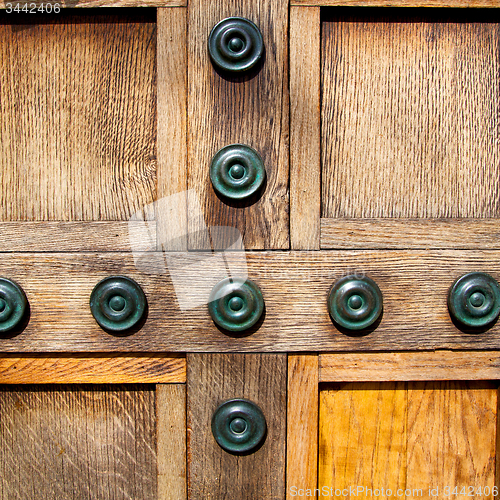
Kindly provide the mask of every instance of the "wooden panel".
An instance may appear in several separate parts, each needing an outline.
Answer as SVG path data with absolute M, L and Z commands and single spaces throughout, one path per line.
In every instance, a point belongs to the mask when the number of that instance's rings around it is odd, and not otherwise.
M 405 15 L 405 11 L 340 11 L 327 11 L 323 26 L 322 49 L 323 103 L 322 116 L 323 172 L 323 216 L 336 218 L 421 217 L 425 218 L 442 217 L 486 218 L 500 216 L 500 177 L 498 167 L 500 160 L 499 76 L 499 15 L 490 11 L 424 11 Z
M 0 358 L 0 384 L 77 384 L 90 383 L 94 384 L 105 383 L 115 384 L 122 383 L 183 383 L 186 379 L 186 362 L 184 357 L 172 355 L 141 355 L 85 356 L 74 354 L 70 357 L 62 355 L 56 356 L 36 356 L 22 357 L 4 354 Z
M 321 249 L 335 248 L 352 249 L 370 249 L 436 248 L 465 249 L 473 250 L 482 248 L 491 249 L 500 248 L 500 235 L 498 231 L 500 219 L 354 219 L 330 219 L 321 219 Z
M 137 271 L 131 253 L 59 254 L 4 254 L 0 260 L 0 275 L 15 279 L 25 290 L 31 305 L 31 318 L 23 333 L 0 339 L 2 352 L 73 352 L 83 351 L 106 352 L 183 352 L 210 351 L 217 352 L 352 351 L 375 350 L 497 349 L 500 341 L 500 323 L 496 323 L 489 331 L 474 335 L 462 332 L 451 322 L 446 305 L 448 290 L 456 278 L 470 271 L 485 271 L 500 280 L 500 251 L 487 251 L 331 251 L 318 252 L 247 252 L 248 276 L 261 288 L 266 304 L 265 317 L 249 336 L 229 336 L 214 326 L 205 305 L 182 311 L 177 302 L 177 296 L 204 294 L 208 297 L 212 282 L 217 283 L 228 271 L 212 272 L 212 262 L 180 253 L 174 265 L 186 272 L 174 288 L 169 274 L 148 274 Z M 138 332 L 127 336 L 110 335 L 100 329 L 90 313 L 88 301 L 95 284 L 105 277 L 114 274 L 131 276 L 144 288 L 149 304 L 147 321 Z M 347 335 L 336 329 L 328 315 L 327 298 L 332 284 L 341 277 L 353 273 L 370 276 L 380 285 L 384 298 L 384 312 L 378 328 L 364 335 Z M 233 252 L 225 252 L 226 263 L 231 266 L 232 259 L 240 258 Z
M 51 2 L 54 7 L 57 4 L 65 8 L 85 8 L 108 7 L 166 7 L 183 6 L 187 5 L 187 0 L 62 0 L 64 1 Z M 13 9 L 18 2 L 7 2 L 2 1 L 0 4 L 0 9 L 5 9 L 9 3 L 11 3 Z M 42 3 L 37 1 L 35 2 L 28 2 L 28 5 L 35 3 L 39 7 Z M 43 2 L 43 6 L 45 6 L 48 2 Z M 22 8 L 24 3 L 19 2 Z
M 63 11 L 56 15 L 0 14 L 0 87 L 3 93 L 0 104 L 0 219 L 9 221 L 22 220 L 125 220 L 156 197 L 156 66 L 155 62 L 156 42 L 155 10 L 143 9 L 84 16 Z
M 76 500 L 141 499 L 146 500 L 157 499 L 155 441 L 155 394 L 153 388 L 144 385 L 117 387 L 104 386 L 16 387 L 0 388 L 0 441 L 0 462 L 2 466 L 0 477 L 0 491 L 4 500 L 20 499 L 43 500 L 49 498 L 70 498 Z
M 186 442 L 186 385 L 170 384 L 168 385 L 157 385 L 156 394 L 157 436 L 158 493 L 158 500 L 187 500 L 186 469 L 186 457 L 187 453 Z
M 319 249 L 320 231 L 320 195 L 321 191 L 320 182 L 321 177 L 320 110 L 320 8 L 295 8 L 290 10 L 290 161 L 290 237 L 292 249 Z
M 291 0 L 291 5 L 304 6 L 314 6 L 357 7 L 429 7 L 452 8 L 487 8 L 500 7 L 500 0 Z
M 351 487 L 391 489 L 395 493 L 398 488 L 406 489 L 406 422 L 407 394 L 404 383 L 390 383 L 382 384 L 372 383 L 370 384 L 348 384 L 331 387 L 320 392 L 320 427 L 319 488 L 324 487 L 349 491 Z M 375 495 L 375 491 L 370 495 L 367 490 L 360 490 L 356 492 L 362 499 Z M 392 498 L 379 490 L 378 498 Z M 338 498 L 353 498 L 350 494 L 340 496 L 331 494 Z
M 462 332 L 451 322 L 447 308 L 447 291 L 457 277 L 472 271 L 485 271 L 500 280 L 500 252 L 496 251 L 373 251 L 247 252 L 248 276 L 261 288 L 266 304 L 265 317 L 249 336 L 229 336 L 214 326 L 205 305 L 182 311 L 178 305 L 178 297 L 209 295 L 212 286 L 226 275 L 227 269 L 213 270 L 212 261 L 184 254 L 172 254 L 177 257 L 170 274 L 181 268 L 185 272 L 174 288 L 169 274 L 146 274 L 137 270 L 131 253 L 57 254 L 4 254 L 0 260 L 0 275 L 14 279 L 25 289 L 31 305 L 31 318 L 23 333 L 0 339 L 2 352 L 73 352 L 83 351 L 106 352 L 187 352 L 205 351 L 220 352 L 353 351 L 374 350 L 497 349 L 500 341 L 500 323 L 496 323 L 489 331 L 473 335 Z M 93 287 L 104 277 L 118 274 L 132 277 L 143 287 L 149 303 L 147 320 L 139 332 L 126 336 L 109 335 L 100 329 L 90 313 L 88 302 Z M 384 312 L 378 328 L 364 335 L 348 335 L 336 330 L 327 312 L 327 297 L 332 284 L 341 277 L 353 273 L 371 276 L 379 285 L 384 297 Z M 235 252 L 226 252 L 224 261 L 231 267 Z
M 103 252 L 110 251 L 117 252 L 126 252 L 131 250 L 129 235 L 140 229 L 140 222 L 116 222 L 0 222 L 0 252 L 86 252 L 90 251 Z M 156 239 L 156 223 L 148 220 L 148 228 L 152 238 Z
M 251 498 L 257 500 L 282 500 L 285 496 L 285 450 L 286 428 L 286 385 L 287 359 L 286 355 L 251 354 L 247 355 L 229 354 L 188 354 L 188 378 L 187 382 L 188 422 L 188 496 L 190 500 L 229 498 Z M 218 405 L 228 399 L 242 397 L 255 402 L 263 411 L 267 424 L 267 435 L 264 444 L 252 454 L 239 456 L 226 453 L 216 442 L 211 431 L 211 418 Z
M 490 382 L 432 382 L 428 383 L 416 382 L 408 385 L 408 418 L 407 479 L 408 487 L 415 485 L 427 492 L 431 488 L 439 488 L 439 494 L 444 498 L 444 487 L 448 485 L 452 487 L 458 486 L 458 495 L 445 495 L 459 499 L 470 498 L 470 490 L 466 487 L 475 486 L 474 495 L 477 495 L 477 487 L 494 487 L 497 395 L 496 385 Z M 477 497 L 488 499 L 494 498 L 493 494 L 486 495 L 484 492 Z
M 157 250 L 176 251 L 187 250 L 187 199 L 186 195 L 187 185 L 187 37 L 187 9 L 158 9 L 157 22 L 158 106 L 157 125 L 158 169 L 157 200 L 174 195 L 177 203 L 175 217 L 168 208 L 172 205 L 167 201 L 166 206 L 159 200 L 156 211 L 159 231 Z
M 315 489 L 317 485 L 318 439 L 318 409 L 319 405 L 318 398 L 319 394 L 318 383 L 318 355 L 288 355 L 288 389 L 287 418 L 287 481 L 286 496 L 287 500 L 296 497 L 293 493 L 294 489 Z
M 319 382 L 408 381 L 437 380 L 489 380 L 500 379 L 500 351 L 488 351 L 484 352 L 474 351 L 462 352 L 458 351 L 434 351 L 432 352 L 338 353 L 323 354 L 319 356 Z
M 208 225 L 230 226 L 238 228 L 244 236 L 245 247 L 249 249 L 289 249 L 288 190 L 288 141 L 289 119 L 288 76 L 288 2 L 284 0 L 236 0 L 229 2 L 208 2 L 204 0 L 189 0 L 189 30 L 190 42 L 188 46 L 189 73 L 188 124 L 189 157 L 188 162 L 188 187 L 193 189 L 202 204 Z M 242 16 L 256 23 L 262 33 L 266 49 L 264 62 L 261 68 L 250 75 L 235 77 L 225 77 L 216 72 L 210 61 L 207 49 L 207 40 L 212 27 L 221 20 L 231 16 Z M 267 184 L 261 197 L 255 203 L 222 201 L 216 196 L 209 178 L 209 166 L 212 158 L 219 149 L 234 143 L 242 143 L 253 147 L 262 156 L 267 174 Z M 192 248 L 205 248 L 205 243 L 196 221 L 189 219 L 190 231 L 189 243 Z

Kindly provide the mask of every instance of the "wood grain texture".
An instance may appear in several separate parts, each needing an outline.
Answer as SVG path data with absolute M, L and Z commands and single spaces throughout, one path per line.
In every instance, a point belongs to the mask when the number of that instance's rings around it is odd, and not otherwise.
M 287 355 L 251 354 L 247 355 L 229 354 L 188 354 L 187 403 L 188 427 L 188 499 L 194 500 L 250 498 L 257 500 L 281 500 L 285 498 L 285 464 Z M 267 434 L 264 444 L 252 454 L 241 456 L 226 453 L 216 442 L 211 431 L 211 418 L 218 405 L 228 399 L 244 397 L 257 404 L 263 412 L 267 423 Z
M 141 8 L 140 12 L 124 10 L 84 16 L 63 11 L 55 15 L 0 14 L 0 87 L 2 91 L 0 107 L 0 219 L 4 221 L 75 220 L 125 220 L 156 197 L 156 25 L 155 10 Z
M 441 493 L 446 485 L 457 486 L 460 493 L 462 487 L 473 486 L 494 487 L 497 399 L 496 384 L 489 382 L 416 382 L 408 384 L 408 435 L 407 458 L 407 484 L 409 488 L 421 488 L 425 491 L 438 487 Z M 465 489 L 466 494 L 453 495 L 453 498 L 463 499 L 468 498 L 469 490 Z M 481 498 L 489 499 L 494 498 L 492 494 L 488 495 L 482 494 Z
M 3 354 L 0 358 L 0 384 L 101 384 L 106 383 L 110 384 L 157 383 L 161 384 L 174 383 L 184 383 L 186 379 L 186 364 L 185 357 L 178 355 L 125 355 L 121 354 L 84 356 L 72 353 L 71 357 L 62 355 L 56 356 L 48 356 L 44 355 L 20 357 L 16 355 L 9 355 Z
M 292 249 L 303 250 L 314 250 L 320 248 L 321 178 L 321 151 L 320 72 L 320 9 L 315 7 L 309 8 L 299 8 L 291 7 L 290 12 L 290 240 Z
M 149 500 L 157 498 L 155 440 L 155 395 L 154 388 L 142 385 L 117 387 L 108 386 L 4 387 L 0 388 L 0 437 L 2 444 L 0 448 L 0 461 L 2 473 L 0 477 L 2 500 L 43 500 L 50 498 L 80 500 L 107 499 L 126 500 Z
M 322 218 L 321 223 L 321 249 L 388 249 L 419 248 L 482 249 L 492 249 L 500 247 L 500 219 L 399 219 L 395 218 L 373 219 L 342 219 Z
M 146 253 L 135 266 L 132 253 L 4 254 L 0 260 L 0 275 L 16 280 L 25 290 L 31 306 L 30 322 L 23 332 L 0 340 L 2 351 L 7 352 L 193 352 L 274 352 L 383 351 L 448 349 L 459 350 L 497 350 L 500 342 L 500 322 L 484 333 L 473 334 L 462 332 L 451 322 L 447 307 L 448 290 L 457 278 L 468 272 L 487 272 L 500 281 L 500 252 L 496 251 L 367 251 L 247 252 L 248 277 L 261 288 L 266 305 L 265 316 L 247 336 L 231 336 L 215 328 L 205 304 L 181 311 L 177 297 L 208 298 L 212 287 L 227 275 L 227 268 L 216 269 L 211 258 L 193 253 L 168 255 L 171 266 L 160 275 L 144 269 L 150 257 L 155 265 L 157 260 Z M 92 289 L 104 277 L 117 274 L 131 277 L 141 285 L 148 299 L 148 317 L 140 330 L 128 336 L 113 336 L 101 330 L 91 315 L 88 302 Z M 384 312 L 376 330 L 360 336 L 343 334 L 334 326 L 327 311 L 327 297 L 332 284 L 340 277 L 354 273 L 369 276 L 377 282 L 384 296 Z M 233 252 L 225 252 L 225 262 L 232 268 L 232 260 L 240 257 Z M 177 273 L 175 289 L 170 276 Z
M 62 0 L 64 1 L 52 2 L 52 6 L 58 3 L 61 7 L 68 8 L 80 8 L 113 7 L 170 7 L 183 6 L 187 5 L 187 0 Z M 1 1 L 0 4 L 0 9 L 5 9 L 8 2 Z M 39 7 L 42 3 L 46 6 L 47 2 L 34 1 L 27 4 L 35 3 Z M 12 3 L 12 7 L 15 7 L 15 2 L 9 2 Z M 24 4 L 20 4 L 22 9 Z
M 212 269 L 213 261 L 194 253 L 169 255 L 171 266 L 161 274 L 141 271 L 151 258 L 154 265 L 165 255 L 146 254 L 135 264 L 131 253 L 55 254 L 4 254 L 0 262 L 0 276 L 14 279 L 24 288 L 30 302 L 31 312 L 29 323 L 23 332 L 0 340 L 3 352 L 75 352 L 82 351 L 105 352 L 197 352 L 201 351 L 224 352 L 307 352 L 328 351 L 468 349 L 497 349 L 500 341 L 500 322 L 484 333 L 474 334 L 461 332 L 451 321 L 447 307 L 448 289 L 458 277 L 471 271 L 487 272 L 500 281 L 500 252 L 496 251 L 341 251 L 326 251 L 319 252 L 250 252 L 246 253 L 249 278 L 261 288 L 266 305 L 265 317 L 246 337 L 227 335 L 214 326 L 205 304 L 181 311 L 177 297 L 208 297 L 213 286 L 227 275 L 227 269 Z M 141 285 L 148 299 L 148 317 L 140 330 L 128 336 L 113 336 L 100 329 L 90 313 L 88 302 L 93 288 L 104 277 L 117 274 L 131 277 Z M 333 325 L 327 310 L 327 297 L 332 284 L 340 277 L 354 273 L 369 276 L 377 282 L 384 296 L 384 312 L 376 330 L 360 336 L 343 334 Z M 233 252 L 225 252 L 225 262 L 231 267 L 232 260 L 240 257 Z M 170 277 L 180 271 L 175 289 Z
M 140 229 L 139 222 L 122 222 L 118 221 L 108 222 L 0 222 L 0 252 L 108 252 L 126 252 L 131 250 L 130 239 L 129 235 Z M 156 223 L 148 220 L 148 227 L 152 238 L 156 240 Z
M 187 485 L 186 481 L 187 475 L 186 466 L 187 449 L 186 440 L 186 385 L 174 384 L 161 384 L 156 386 L 157 447 L 158 487 L 158 495 L 157 500 L 187 500 Z
M 288 2 L 284 0 L 233 0 L 225 2 L 208 2 L 204 0 L 189 0 L 189 42 L 188 46 L 189 78 L 188 112 L 190 117 L 188 127 L 189 156 L 188 161 L 188 186 L 202 205 L 208 226 L 228 226 L 237 228 L 244 237 L 244 246 L 249 249 L 289 249 L 288 181 L 289 177 L 289 139 L 288 44 Z M 211 63 L 207 49 L 207 40 L 212 27 L 222 19 L 232 16 L 242 16 L 256 23 L 262 34 L 265 46 L 265 59 L 261 67 L 250 75 L 235 77 L 223 77 L 217 73 Z M 221 148 L 234 143 L 241 143 L 254 148 L 262 157 L 267 175 L 267 183 L 261 197 L 248 203 L 223 201 L 216 196 L 209 177 L 209 166 L 214 155 Z M 196 221 L 189 219 L 189 244 L 191 248 L 207 248 Z
M 324 6 L 347 7 L 426 7 L 449 8 L 495 8 L 500 7 L 500 0 L 291 0 L 291 6 Z
M 314 490 L 317 486 L 318 476 L 318 412 L 319 404 L 318 355 L 302 355 L 288 355 L 288 377 L 287 428 L 287 481 L 286 496 L 287 500 L 295 497 L 292 488 L 304 489 L 310 489 Z
M 158 224 L 157 250 L 182 251 L 187 250 L 187 124 L 187 9 L 160 8 L 157 12 L 157 64 L 158 68 L 157 109 L 157 154 L 158 158 L 157 175 L 157 195 L 156 212 Z M 175 194 L 175 216 L 172 212 L 172 205 L 168 200 Z
M 323 217 L 342 218 L 414 217 L 419 218 L 494 218 L 500 216 L 500 177 L 498 167 L 500 163 L 499 72 L 499 15 L 494 11 L 421 11 L 405 14 L 406 11 L 354 10 L 326 11 L 322 34 L 322 124 L 323 164 L 322 191 Z
M 344 490 L 354 486 L 391 489 L 394 493 L 399 488 L 406 489 L 406 441 L 407 395 L 404 383 L 345 384 L 331 387 L 320 392 L 320 424 L 319 441 L 320 445 L 318 486 Z M 365 491 L 360 493 L 361 498 L 368 498 L 372 495 Z M 392 498 L 379 491 L 377 498 Z M 353 498 L 349 494 L 335 497 L 340 498 Z
M 446 380 L 491 380 L 500 379 L 500 351 L 431 351 L 427 352 L 344 353 L 328 353 L 319 355 L 319 382 L 372 382 Z

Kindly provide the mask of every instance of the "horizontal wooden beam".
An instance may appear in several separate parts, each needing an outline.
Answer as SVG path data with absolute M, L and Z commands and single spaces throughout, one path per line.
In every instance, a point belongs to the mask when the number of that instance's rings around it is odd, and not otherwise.
M 97 384 L 131 384 L 136 383 L 155 384 L 186 383 L 186 360 L 184 356 L 178 355 L 131 355 L 127 354 L 105 355 L 46 355 L 28 356 L 10 355 L 2 354 L 0 358 L 0 384 L 82 384 L 86 383 Z
M 53 7 L 57 4 L 62 8 L 86 8 L 109 7 L 170 7 L 187 6 L 187 0 L 68 0 L 58 1 L 54 0 L 49 2 L 43 2 L 37 1 L 33 2 L 18 2 L 14 1 L 10 2 L 0 2 L 0 9 L 5 9 L 9 3 L 14 7 L 19 3 L 21 10 L 26 3 L 27 3 L 29 10 L 31 4 L 36 4 L 37 8 L 43 3 L 44 7 L 49 3 Z
M 373 353 L 336 353 L 320 354 L 319 359 L 319 382 L 372 382 L 450 380 L 491 380 L 500 379 L 500 351 L 432 351 L 430 352 L 395 352 Z
M 453 8 L 495 8 L 500 7 L 500 0 L 291 0 L 291 6 L 324 6 L 347 7 L 420 7 Z
M 487 272 L 500 281 L 500 251 L 423 250 L 325 251 L 257 251 L 244 254 L 229 251 L 224 254 L 203 252 L 134 254 L 130 253 L 95 253 L 3 254 L 0 260 L 0 275 L 14 280 L 25 289 L 30 305 L 29 323 L 22 332 L 0 337 L 0 349 L 4 352 L 249 352 L 283 352 L 378 351 L 453 349 L 497 349 L 500 344 L 500 321 L 484 332 L 473 334 L 461 331 L 451 321 L 447 306 L 448 290 L 457 278 L 469 272 Z M 246 335 L 232 335 L 217 329 L 208 312 L 207 301 L 213 286 L 228 275 L 228 270 L 233 270 L 232 277 L 239 274 L 242 257 L 250 278 L 261 288 L 266 305 L 262 320 Z M 95 285 L 109 275 L 124 275 L 135 279 L 144 290 L 148 303 L 147 319 L 139 330 L 129 335 L 112 335 L 101 329 L 90 312 L 89 297 Z M 382 292 L 384 302 L 381 320 L 374 330 L 358 335 L 348 334 L 337 329 L 328 314 L 327 300 L 332 284 L 342 277 L 351 274 L 368 276 L 377 282 Z
M 490 249 L 500 248 L 500 219 L 385 219 L 344 219 L 322 218 L 321 223 L 321 249 L 424 249 L 428 248 L 445 249 Z

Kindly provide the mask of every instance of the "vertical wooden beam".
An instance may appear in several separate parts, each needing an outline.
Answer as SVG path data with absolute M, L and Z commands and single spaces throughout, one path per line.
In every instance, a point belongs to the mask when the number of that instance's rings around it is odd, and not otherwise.
M 292 249 L 303 250 L 318 250 L 320 246 L 321 177 L 320 124 L 320 7 L 291 7 L 290 12 L 290 129 L 290 236 Z
M 157 96 L 157 201 L 157 236 L 158 250 L 175 251 L 187 250 L 187 203 L 186 199 L 187 181 L 187 17 L 186 8 L 157 8 L 157 73 L 158 77 Z M 175 201 L 162 203 L 161 199 L 177 194 Z
M 156 389 L 157 440 L 158 495 L 158 500 L 187 500 L 186 467 L 187 450 L 186 445 L 186 386 L 182 384 L 157 384 Z
M 285 459 L 287 356 L 283 354 L 274 355 L 262 354 L 188 354 L 187 412 L 188 418 L 188 495 L 190 500 L 223 499 L 237 499 L 250 498 L 254 500 L 284 499 L 285 495 Z M 228 453 L 219 446 L 212 435 L 211 426 L 212 415 L 220 403 L 233 398 L 246 398 L 257 404 L 264 413 L 267 423 L 267 436 L 263 445 L 252 454 L 239 456 Z
M 238 228 L 244 237 L 244 246 L 249 249 L 289 249 L 288 185 L 289 160 L 288 19 L 288 0 L 240 0 L 224 1 L 190 0 L 188 8 L 189 16 L 189 42 L 188 46 L 189 78 L 188 110 L 189 114 L 188 133 L 189 151 L 188 186 L 201 202 L 208 226 L 228 226 Z M 207 48 L 208 38 L 212 28 L 222 19 L 233 16 L 241 16 L 254 22 L 261 31 L 265 46 L 265 53 L 261 66 L 244 75 L 222 75 L 212 65 Z M 214 155 L 221 148 L 234 143 L 242 143 L 254 148 L 262 157 L 267 175 L 267 183 L 260 198 L 239 202 L 220 199 L 214 191 L 209 176 L 209 166 Z M 190 248 L 205 248 L 204 231 L 198 232 L 197 221 L 189 219 L 190 230 L 189 243 Z M 189 209 L 192 209 L 190 192 Z
M 287 416 L 287 478 L 286 499 L 291 499 L 297 497 L 296 490 L 301 489 L 309 489 L 314 490 L 317 486 L 318 438 L 318 419 L 319 371 L 317 355 L 288 355 L 288 393 Z

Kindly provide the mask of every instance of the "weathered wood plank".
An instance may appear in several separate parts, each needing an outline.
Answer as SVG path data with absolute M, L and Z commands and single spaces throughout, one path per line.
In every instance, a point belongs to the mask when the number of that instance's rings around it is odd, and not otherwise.
M 62 8 L 81 8 L 114 7 L 168 7 L 187 6 L 187 0 L 64 0 L 49 2 L 53 7 L 57 4 Z M 2 1 L 0 4 L 0 9 L 5 9 L 9 3 L 11 3 L 13 9 L 18 2 L 9 2 Z M 41 2 L 37 0 L 33 2 L 28 2 L 28 5 L 35 4 L 39 7 L 43 3 L 44 7 L 48 2 Z M 21 5 L 25 4 L 19 1 Z
M 291 6 L 321 6 L 350 7 L 426 7 L 449 8 L 493 8 L 500 7 L 500 0 L 291 0 Z
M 193 500 L 231 498 L 251 498 L 257 500 L 282 500 L 285 496 L 285 468 L 287 355 L 251 354 L 188 354 L 187 404 L 188 426 L 188 498 Z M 246 398 L 257 404 L 263 412 L 267 423 L 267 434 L 264 444 L 254 453 L 240 456 L 227 453 L 217 443 L 212 435 L 211 426 L 212 415 L 219 404 L 231 398 Z
M 98 252 L 124 252 L 131 251 L 130 236 L 135 231 L 140 230 L 140 222 L 103 221 L 99 222 L 45 222 L 0 222 L 0 252 L 87 252 L 91 251 Z M 152 240 L 156 239 L 156 223 L 152 221 L 147 221 L 148 226 Z
M 149 500 L 157 498 L 155 441 L 155 392 L 153 386 L 76 386 L 26 387 L 4 386 L 0 388 L 0 462 L 2 466 L 0 477 L 0 490 L 3 500 L 21 499 L 42 500 L 49 498 L 84 500 L 98 499 L 102 500 L 119 499 Z
M 319 382 L 371 382 L 445 380 L 491 380 L 500 379 L 500 351 L 494 351 L 432 351 L 428 352 L 343 353 L 336 353 L 320 354 L 319 359 Z
M 298 8 L 292 7 L 290 11 L 290 234 L 291 248 L 299 250 L 314 250 L 320 247 L 321 178 L 320 83 L 321 79 L 320 72 L 320 9 L 315 7 L 309 8 Z
M 317 486 L 318 477 L 317 473 L 318 455 L 318 410 L 319 406 L 318 369 L 318 355 L 288 355 L 288 389 L 287 418 L 287 481 L 286 496 L 287 500 L 298 496 L 293 494 L 294 488 L 301 489 L 310 489 L 314 490 Z
M 488 249 L 500 248 L 500 219 L 400 219 L 396 218 L 372 219 L 342 219 L 322 218 L 321 223 L 321 249 L 373 249 L 436 248 L 467 249 L 474 250 L 483 248 Z
M 156 197 L 156 12 L 152 9 L 110 11 L 86 16 L 65 11 L 52 15 L 12 14 L 0 13 L 0 87 L 3 92 L 0 107 L 0 219 L 4 221 L 29 220 L 125 220 Z
M 482 498 L 489 499 L 495 498 L 491 491 L 494 485 L 495 461 L 497 395 L 496 384 L 489 382 L 417 382 L 408 384 L 408 435 L 407 458 L 407 484 L 409 488 L 422 488 L 425 493 L 431 488 L 439 488 L 439 496 L 450 496 L 461 499 L 470 498 L 469 486 L 474 486 L 474 495 L 477 487 L 489 486 L 491 494 L 478 495 Z M 458 487 L 456 494 L 445 495 L 444 486 Z
M 420 11 L 406 14 L 398 11 L 352 9 L 347 12 L 333 9 L 326 12 L 322 29 L 322 141 L 323 147 L 322 196 L 323 217 L 346 218 L 400 217 L 405 218 L 498 218 L 500 214 L 499 188 L 500 138 L 499 96 L 500 76 L 499 14 L 495 11 Z
M 186 418 L 186 385 L 172 384 L 161 384 L 156 386 L 157 448 L 158 488 L 158 500 L 187 500 L 187 486 L 186 479 L 187 475 Z
M 25 290 L 31 305 L 31 317 L 26 329 L 18 335 L 0 339 L 1 351 L 12 352 L 182 352 L 210 351 L 215 352 L 280 352 L 432 350 L 437 349 L 469 350 L 498 349 L 500 338 L 500 322 L 486 332 L 473 335 L 460 331 L 451 321 L 447 308 L 448 289 L 459 276 L 471 271 L 485 271 L 500 281 L 500 251 L 367 251 L 247 252 L 246 257 L 249 277 L 261 288 L 266 304 L 265 318 L 250 336 L 229 336 L 215 327 L 204 304 L 192 309 L 181 310 L 177 297 L 208 297 L 213 285 L 226 276 L 227 268 L 215 269 L 211 260 L 194 253 L 169 255 L 176 258 L 165 275 L 138 271 L 132 253 L 4 254 L 0 260 L 0 275 L 16 280 Z M 90 313 L 89 298 L 93 287 L 104 277 L 117 274 L 132 277 L 142 286 L 148 299 L 148 316 L 144 325 L 138 332 L 128 336 L 113 336 L 100 329 Z M 384 297 L 384 312 L 378 327 L 367 335 L 356 336 L 343 334 L 333 325 L 327 310 L 327 297 L 332 284 L 341 277 L 353 273 L 369 276 L 379 284 Z M 225 262 L 231 268 L 232 259 L 240 259 L 234 252 L 225 252 Z M 178 280 L 174 289 L 170 275 L 180 271 Z
M 107 383 L 111 384 L 154 383 L 162 384 L 173 383 L 184 383 L 186 379 L 186 362 L 185 357 L 178 355 L 157 354 L 153 355 L 132 355 L 128 354 L 104 355 L 80 355 L 76 354 L 52 356 L 42 355 L 21 357 L 17 355 L 10 355 L 2 354 L 0 358 L 0 384 L 100 384 Z
M 208 226 L 228 226 L 238 228 L 243 235 L 245 247 L 249 249 L 289 249 L 288 184 L 289 158 L 288 146 L 289 118 L 288 73 L 288 0 L 236 0 L 229 2 L 208 2 L 204 0 L 189 0 L 189 41 L 188 48 L 189 76 L 188 111 L 189 115 L 188 130 L 189 151 L 188 164 L 188 185 L 200 200 Z M 223 19 L 231 16 L 241 16 L 249 19 L 259 26 L 265 45 L 265 60 L 260 68 L 249 75 L 238 77 L 226 77 L 219 74 L 211 64 L 207 48 L 207 40 L 212 27 Z M 209 165 L 214 155 L 221 147 L 240 142 L 252 147 L 262 156 L 267 175 L 267 183 L 261 197 L 253 203 L 224 201 L 218 198 L 213 189 L 209 176 Z M 191 248 L 205 248 L 205 241 L 196 220 L 188 220 L 190 230 L 189 243 Z
M 158 224 L 157 250 L 180 251 L 187 250 L 187 123 L 187 9 L 160 8 L 157 12 L 157 63 L 158 67 L 157 110 L 157 155 L 158 159 L 157 174 L 157 195 L 156 212 Z M 175 214 L 170 210 L 175 207 Z
M 390 489 L 395 492 L 406 487 L 406 441 L 407 393 L 404 383 L 366 383 L 337 385 L 320 391 L 319 478 L 319 486 L 350 491 L 351 487 L 379 489 L 377 498 L 392 498 L 380 491 Z M 362 499 L 372 496 L 365 490 L 356 492 Z M 350 494 L 339 497 L 345 499 L 354 497 Z

